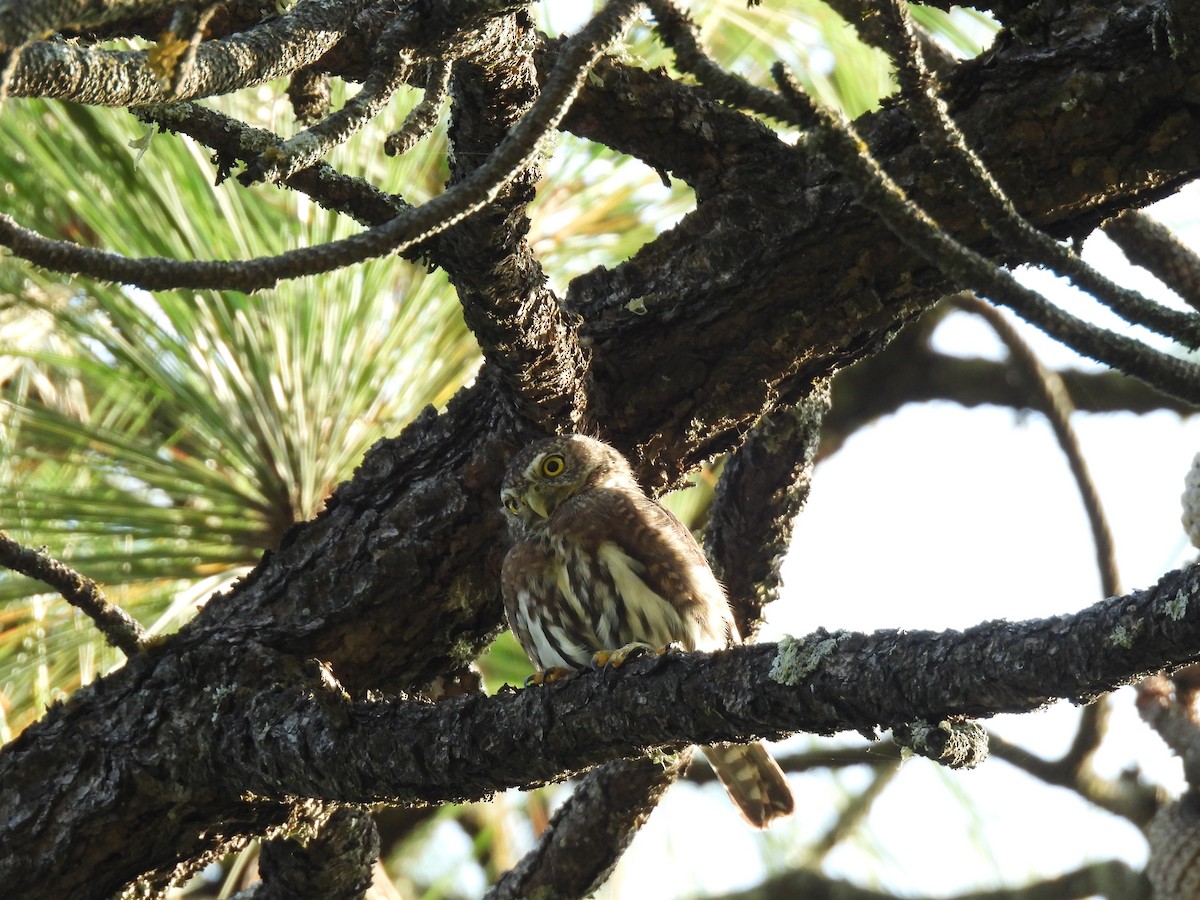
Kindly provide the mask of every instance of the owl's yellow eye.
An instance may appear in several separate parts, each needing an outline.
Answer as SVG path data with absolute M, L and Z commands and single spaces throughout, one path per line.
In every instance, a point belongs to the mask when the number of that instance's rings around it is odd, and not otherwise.
M 541 475 L 551 478 L 559 476 L 565 469 L 565 461 L 563 456 L 558 454 L 551 454 L 544 458 L 540 465 Z

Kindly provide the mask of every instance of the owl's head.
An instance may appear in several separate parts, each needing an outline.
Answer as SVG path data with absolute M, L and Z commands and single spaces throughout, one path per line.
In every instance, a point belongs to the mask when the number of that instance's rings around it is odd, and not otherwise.
M 575 433 L 546 439 L 533 443 L 513 456 L 506 471 L 500 496 L 510 526 L 519 533 L 544 531 L 550 517 L 563 503 L 585 490 L 616 484 L 637 484 L 628 462 L 618 451 L 599 440 Z

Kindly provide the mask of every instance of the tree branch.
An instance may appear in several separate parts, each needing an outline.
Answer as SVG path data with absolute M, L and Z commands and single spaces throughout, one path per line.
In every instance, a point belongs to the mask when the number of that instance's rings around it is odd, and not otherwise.
M 893 723 L 1028 711 L 1059 697 L 1083 701 L 1145 674 L 1200 659 L 1200 564 L 1164 576 L 1156 586 L 1064 616 L 1018 623 L 992 622 L 961 632 L 817 633 L 806 638 L 737 648 L 717 654 L 676 654 L 631 662 L 621 670 L 583 673 L 540 688 L 434 702 L 351 700 L 325 669 L 314 671 L 243 636 L 220 643 L 183 637 L 152 654 L 139 654 L 122 669 L 53 709 L 0 754 L 0 840 L 10 851 L 0 862 L 0 878 L 14 897 L 41 895 L 51 883 L 73 897 L 105 896 L 148 865 L 163 865 L 181 847 L 194 849 L 211 821 L 236 819 L 247 795 L 284 802 L 296 796 L 353 802 L 435 803 L 479 799 L 501 789 L 545 784 L 615 758 L 702 744 L 805 731 L 870 730 Z M 82 837 L 96 823 L 105 823 L 113 805 L 122 806 L 128 826 L 108 840 Z M 58 738 L 63 732 L 104 734 L 86 746 Z M 132 788 L 150 778 L 172 785 L 170 792 Z M 105 878 L 96 880 L 95 860 L 106 859 Z M 22 777 L 34 765 L 40 778 Z M 57 814 L 34 820 L 46 808 Z
M 379 835 L 370 813 L 360 808 L 331 805 L 321 809 L 316 816 L 286 834 L 263 842 L 259 858 L 260 882 L 239 896 L 243 900 L 294 900 L 307 897 L 335 900 L 357 900 L 364 897 L 372 882 L 374 866 L 380 851 Z
M 1195 310 L 1200 310 L 1200 256 L 1182 244 L 1168 229 L 1145 214 L 1132 210 L 1128 210 L 1104 223 L 1101 230 L 1116 243 L 1131 262 L 1146 269 L 1161 280 Z
M 1015 206 L 967 143 L 966 138 L 950 116 L 926 63 L 904 0 L 872 0 L 879 15 L 870 19 L 874 28 L 858 28 L 862 37 L 894 57 L 906 110 L 912 114 L 923 140 L 945 155 L 950 180 L 962 190 L 979 211 L 982 221 L 995 233 L 1006 255 L 1046 267 L 1071 281 L 1132 324 L 1142 325 L 1194 348 L 1200 345 L 1200 317 L 1156 303 L 1135 290 L 1120 286 L 1084 262 L 1074 251 L 1038 230 L 1016 211 Z M 860 25 L 864 18 L 855 17 L 852 21 Z
M 384 147 L 387 156 L 403 155 L 414 146 L 436 126 L 440 110 L 449 92 L 452 63 L 445 60 L 434 60 L 428 64 L 423 98 L 409 113 L 400 129 L 388 134 Z
M 21 49 L 7 89 L 10 97 L 42 97 L 110 107 L 145 105 L 222 94 L 270 81 L 314 63 L 337 42 L 351 25 L 355 15 L 370 4 L 371 0 L 301 0 L 292 9 L 249 30 L 222 40 L 202 42 L 184 82 L 173 92 L 169 78 L 164 82 L 147 63 L 147 51 L 111 51 L 94 49 L 67 42 L 37 41 Z
M 403 86 L 410 72 L 412 61 L 399 38 L 404 32 L 402 20 L 385 30 L 376 52 L 376 64 L 361 90 L 340 109 L 254 159 L 238 179 L 245 187 L 261 181 L 280 182 L 295 172 L 311 165 L 337 145 L 342 143 L 382 111 L 398 89 Z
M 764 606 L 777 598 L 781 585 L 779 567 L 790 543 L 794 520 L 802 510 L 808 498 L 823 418 L 830 406 L 829 385 L 822 382 L 794 408 L 777 410 L 764 417 L 728 461 L 718 482 L 706 532 L 706 553 L 729 595 L 741 635 L 750 640 L 757 627 Z
M 973 296 L 963 295 L 954 300 L 957 306 L 984 319 L 1006 347 L 1012 362 L 1027 384 L 1033 403 L 1046 417 L 1069 466 L 1086 512 L 1092 534 L 1097 566 L 1104 596 L 1115 596 L 1122 591 L 1111 528 L 1070 420 L 1073 405 L 1056 373 L 1045 368 L 1021 335 L 999 311 Z
M 546 286 L 546 277 L 526 238 L 529 229 L 528 206 L 534 199 L 542 168 L 536 154 L 530 154 L 494 196 L 494 201 L 447 234 L 442 251 L 450 267 L 448 271 L 463 308 L 464 319 L 524 419 L 543 432 L 595 429 L 587 420 L 590 393 L 587 377 L 588 354 L 578 339 L 578 320 L 564 313 L 560 299 Z M 540 97 L 532 52 L 536 34 L 528 15 L 519 14 L 496 25 L 480 43 L 480 51 L 455 63 L 450 91 L 452 106 L 449 135 L 452 146 L 451 185 L 465 183 L 478 175 L 474 162 L 485 159 L 544 97 L 556 91 L 553 74 L 543 85 Z M 638 4 L 627 3 L 614 14 L 621 30 Z
M 557 899 L 587 897 L 605 880 L 665 792 L 692 760 L 691 747 L 667 759 L 644 758 L 609 762 L 587 774 L 556 814 L 534 848 L 486 893 L 485 900 L 519 900 L 547 892 Z
M 0 215 L 0 242 L 31 262 L 53 270 L 84 274 L 101 280 L 121 282 L 151 290 L 185 287 L 251 291 L 270 287 L 279 280 L 330 271 L 410 247 L 450 227 L 487 206 L 536 151 L 538 144 L 560 121 L 596 58 L 633 16 L 637 0 L 610 0 L 609 4 L 568 42 L 541 94 L 517 126 L 512 128 L 482 166 L 439 196 L 383 224 L 351 237 L 272 256 L 240 261 L 182 261 L 157 257 L 134 259 L 66 242 L 46 239 L 19 225 L 8 215 Z M 131 105 L 155 102 L 152 97 L 132 100 Z
M 1079 765 L 1069 752 L 1060 760 L 1045 759 L 1020 746 L 1011 743 L 992 732 L 989 736 L 990 756 L 1002 760 L 1047 784 L 1071 790 L 1087 801 L 1140 827 L 1144 827 L 1150 822 L 1159 806 L 1159 790 L 1152 785 L 1143 784 L 1132 778 L 1121 778 L 1113 782 L 1099 777 L 1089 767 Z
M 971 891 L 941 898 L 941 900 L 1081 900 L 1098 895 L 1111 900 L 1149 900 L 1152 895 L 1147 878 L 1122 860 L 1092 863 L 1060 876 L 1008 889 Z M 715 900 L 791 900 L 796 897 L 803 897 L 807 900 L 896 900 L 896 896 L 827 877 L 815 872 L 796 870 L 766 880 L 762 884 L 744 891 L 723 895 Z M 915 896 L 906 895 L 909 900 L 922 900 Z
M 121 608 L 110 604 L 97 584 L 64 564 L 52 558 L 44 550 L 34 551 L 24 547 L 0 530 L 0 564 L 49 586 L 60 593 L 67 602 L 83 611 L 93 622 L 109 643 L 131 657 L 143 649 L 146 635 L 141 625 Z
M 944 306 L 930 311 L 917 323 L 907 328 L 880 352 L 838 373 L 832 381 L 832 405 L 824 423 L 819 454 L 823 458 L 835 453 L 852 433 L 880 418 L 896 412 L 907 404 L 942 400 L 970 408 L 991 404 L 1017 410 L 1032 409 L 1027 391 L 1009 377 L 1011 367 L 1007 362 L 954 356 L 935 351 L 929 342 Z M 1067 390 L 1076 409 L 1082 412 L 1127 412 L 1139 415 L 1164 410 L 1190 416 L 1196 407 L 1159 392 L 1139 381 L 1114 371 L 1095 372 L 1069 369 L 1056 372 Z

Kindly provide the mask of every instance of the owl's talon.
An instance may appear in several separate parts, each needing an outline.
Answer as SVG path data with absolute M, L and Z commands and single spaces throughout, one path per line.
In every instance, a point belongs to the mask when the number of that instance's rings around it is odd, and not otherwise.
M 560 667 L 550 667 L 550 668 L 536 672 L 529 676 L 525 681 L 525 686 L 532 684 L 540 685 L 545 684 L 552 683 L 570 674 L 571 670 Z
M 653 652 L 660 652 L 650 645 L 643 642 L 635 641 L 616 649 L 597 651 L 593 656 L 591 662 L 592 666 L 599 669 L 608 668 L 618 669 L 630 659 L 642 654 Z

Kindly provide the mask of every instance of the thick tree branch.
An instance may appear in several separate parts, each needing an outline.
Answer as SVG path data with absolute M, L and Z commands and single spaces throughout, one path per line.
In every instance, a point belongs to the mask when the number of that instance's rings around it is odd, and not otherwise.
M 1073 282 L 1132 324 L 1140 324 L 1192 347 L 1200 346 L 1200 317 L 1159 304 L 1136 291 L 1118 285 L 1083 261 L 1072 249 L 1033 227 L 1018 211 L 977 155 L 971 150 L 938 93 L 937 81 L 928 69 L 906 3 L 901 0 L 873 0 L 872 28 L 859 28 L 863 37 L 893 56 L 905 106 L 934 152 L 944 154 L 948 178 L 961 188 L 980 213 L 981 219 L 1011 255 L 1016 253 L 1032 264 L 1044 266 Z M 861 17 L 851 20 L 861 26 Z
M 1022 285 L 1011 273 L 994 265 L 984 256 L 959 242 L 910 197 L 864 148 L 864 143 L 852 125 L 841 116 L 817 106 L 780 63 L 772 71 L 793 112 L 785 120 L 802 127 L 814 127 L 813 143 L 854 182 L 861 201 L 878 214 L 898 237 L 961 286 L 971 288 L 1016 311 L 1023 318 L 1075 351 L 1124 371 L 1188 402 L 1200 403 L 1200 369 L 1138 341 L 1067 314 L 1038 293 Z M 718 89 L 731 99 L 738 99 L 769 115 L 779 115 L 778 98 L 763 92 L 743 93 L 746 86 L 720 82 Z
M 364 897 L 372 882 L 374 866 L 380 851 L 379 835 L 370 813 L 360 808 L 332 805 L 325 808 L 302 828 L 264 842 L 259 857 L 260 882 L 241 896 L 241 900 L 294 900 L 307 897 L 329 900 L 357 900 Z
M 695 183 L 702 202 L 697 212 L 620 267 L 575 280 L 567 301 L 585 316 L 584 337 L 595 339 L 594 366 L 602 378 L 597 405 L 623 417 L 629 447 L 656 430 L 674 447 L 699 446 L 679 460 L 656 456 L 668 484 L 693 463 L 730 445 L 694 428 L 695 416 L 730 416 L 730 385 L 762 387 L 740 427 L 748 428 L 781 378 L 820 375 L 878 348 L 894 331 L 952 288 L 944 276 L 933 273 L 871 214 L 854 204 L 843 179 L 823 163 L 779 145 L 761 124 L 718 108 L 711 137 L 688 128 L 688 122 L 706 121 L 709 108 L 697 91 L 655 74 L 621 71 L 587 87 L 565 125 L 586 137 L 603 140 L 610 135 L 614 106 L 621 109 L 620 148 Z M 1143 201 L 1176 184 L 1170 177 L 1133 175 L 1124 185 L 1143 185 L 1116 198 L 1113 185 L 1096 195 L 1084 183 L 1086 173 L 1121 172 L 1146 160 L 1127 149 L 1150 134 L 1186 126 L 1167 82 L 1128 92 L 1099 67 L 1143 59 L 1142 76 L 1180 63 L 1152 49 L 1148 33 L 1150 9 L 1138 7 L 1107 18 L 1103 35 L 1084 40 L 1064 28 L 1051 48 L 999 45 L 991 54 L 957 67 L 945 96 L 961 129 L 1025 217 L 1057 236 L 1089 233 L 1105 213 L 1080 201 L 1102 195 L 1119 205 Z M 885 167 L 937 220 L 975 248 L 995 249 L 973 209 L 950 184 L 927 176 L 935 167 L 902 109 L 890 108 L 855 123 L 871 148 L 886 147 Z M 1047 97 L 1067 98 L 1083 72 L 1101 84 L 1094 101 L 1140 111 L 1136 124 L 1127 116 L 1095 117 L 1076 104 L 1048 105 Z M 643 312 L 637 326 L 655 328 L 660 358 L 671 362 L 650 374 L 639 361 L 629 306 L 635 299 Z M 738 343 L 731 333 L 761 335 L 734 358 L 713 362 L 704 348 Z M 640 394 L 655 414 L 644 416 L 621 399 Z M 728 274 L 697 295 L 715 261 Z M 841 322 L 836 342 L 824 343 L 824 325 Z M 1183 166 L 1190 174 L 1200 164 L 1189 151 Z M 1150 155 L 1178 144 L 1163 140 Z M 793 354 L 796 335 L 807 350 Z M 993 127 L 998 114 L 1012 127 Z M 1133 50 L 1144 39 L 1148 57 Z M 857 260 L 849 272 L 837 260 Z M 678 340 L 662 344 L 666 330 Z M 1118 127 L 1104 137 L 1102 124 Z
M 0 754 L 0 840 L 11 852 L 0 863 L 0 877 L 16 898 L 58 883 L 72 897 L 104 896 L 148 862 L 164 866 L 180 847 L 195 848 L 210 820 L 235 818 L 247 795 L 284 802 L 296 796 L 351 802 L 435 803 L 479 799 L 505 787 L 542 785 L 611 759 L 708 743 L 805 731 L 871 730 L 890 723 L 1028 711 L 1057 698 L 1088 699 L 1147 673 L 1200 659 L 1200 564 L 1169 574 L 1148 590 L 1109 600 L 1072 615 L 1018 623 L 992 622 L 961 632 L 822 633 L 773 645 L 744 646 L 713 655 L 677 654 L 632 662 L 621 670 L 584 673 L 541 688 L 431 702 L 351 700 L 325 671 L 302 667 L 244 635 L 220 643 L 180 638 L 171 653 L 139 654 L 118 672 L 53 709 Z M 126 809 L 131 825 L 108 841 L 85 835 L 111 814 L 114 803 Z M 90 733 L 104 731 L 86 747 L 57 739 L 62 732 Z M 63 796 L 53 817 L 39 817 L 47 790 Z M 131 788 L 149 777 L 173 786 L 169 793 Z M 192 674 L 190 693 L 162 689 L 179 682 L 181 669 Z M 95 860 L 106 859 L 106 879 L 96 880 Z M 39 782 L 16 776 L 36 764 Z M 86 890 L 72 878 L 93 879 Z
M 68 26 L 91 27 L 121 18 L 146 14 L 174 5 L 175 0 L 66 0 L 9 0 L 0 11 L 0 51 L 6 51 L 44 36 Z

